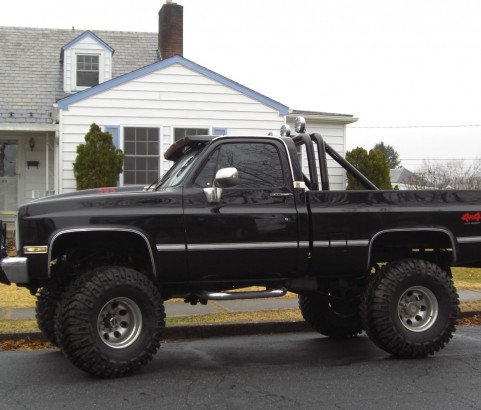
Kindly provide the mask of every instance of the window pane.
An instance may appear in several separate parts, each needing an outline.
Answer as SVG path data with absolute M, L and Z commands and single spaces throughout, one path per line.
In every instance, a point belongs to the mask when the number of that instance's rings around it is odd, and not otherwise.
M 124 170 L 134 170 L 135 168 L 135 159 L 132 157 L 128 157 L 126 156 L 124 163 Z
M 177 141 L 185 136 L 185 129 L 181 128 L 176 128 L 174 131 L 174 138 L 175 142 Z
M 209 157 L 206 163 L 196 178 L 194 184 L 200 187 L 205 187 L 212 186 L 213 181 L 215 176 L 215 172 L 217 171 L 217 163 L 220 149 L 216 149 Z
M 124 150 L 126 155 L 135 155 L 135 143 L 131 142 L 125 142 L 124 146 Z
M 205 128 L 178 128 L 174 129 L 174 140 L 175 142 L 182 138 L 186 136 L 205 135 L 209 135 L 209 129 Z
M 96 85 L 99 84 L 99 73 L 97 72 L 81 71 L 77 71 L 77 86 L 87 87 L 91 87 Z
M 99 84 L 99 56 L 87 55 L 77 55 L 77 86 L 88 87 L 94 86 Z
M 148 141 L 154 142 L 157 141 L 158 143 L 159 139 L 159 129 L 155 128 L 149 128 L 148 131 Z
M 125 127 L 124 130 L 124 135 L 125 141 L 135 141 L 135 128 L 129 127 Z
M 228 167 L 234 167 L 238 169 L 240 182 L 238 187 L 250 188 L 273 187 L 282 187 L 284 183 L 282 168 L 279 155 L 274 145 L 262 143 L 247 143 L 245 144 L 227 144 L 222 146 L 217 169 Z
M 137 157 L 136 160 L 136 170 L 139 171 L 141 170 L 144 171 L 147 169 L 147 158 L 143 157 Z
M 154 158 L 151 157 L 147 158 L 147 169 L 150 171 L 156 171 L 156 173 L 158 173 L 159 165 L 159 158 Z
M 158 172 L 154 171 L 149 171 L 147 174 L 147 179 L 145 183 L 148 184 L 150 184 L 156 181 L 158 178 L 159 177 Z
M 124 162 L 124 169 L 127 171 L 131 170 L 133 174 L 124 177 L 124 184 L 149 184 L 153 182 L 158 178 L 160 161 L 159 156 L 159 128 L 129 127 L 124 127 L 124 134 L 125 141 L 124 146 L 124 151 L 126 156 Z
M 136 128 L 136 140 L 139 141 L 147 141 L 147 129 L 145 128 Z
M 135 145 L 136 145 L 136 155 L 146 155 L 147 153 L 147 146 L 145 141 L 137 141 Z
M 150 155 L 159 155 L 159 143 L 157 142 L 149 142 L 147 146 L 147 154 Z
M 124 171 L 124 184 L 135 184 L 135 171 Z

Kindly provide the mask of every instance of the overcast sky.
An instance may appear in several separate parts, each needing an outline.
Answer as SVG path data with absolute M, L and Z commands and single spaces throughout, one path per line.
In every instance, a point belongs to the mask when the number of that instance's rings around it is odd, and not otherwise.
M 360 146 L 370 150 L 379 140 L 393 146 L 399 153 L 405 167 L 414 170 L 421 162 L 413 159 L 481 159 L 481 0 L 398 0 L 177 0 L 184 8 L 184 57 L 257 91 L 294 109 L 352 114 L 360 120 L 349 126 L 347 134 L 347 150 Z M 158 26 L 158 12 L 165 0 L 83 0 L 79 2 L 68 0 L 15 0 L 1 3 L 0 26 L 40 27 L 157 32 Z

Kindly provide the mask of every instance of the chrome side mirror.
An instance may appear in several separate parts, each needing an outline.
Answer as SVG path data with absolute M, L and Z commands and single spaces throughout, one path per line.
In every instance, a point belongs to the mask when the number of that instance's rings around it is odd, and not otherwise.
M 203 190 L 206 196 L 208 203 L 219 203 L 221 198 L 223 188 L 231 187 L 237 185 L 239 182 L 239 178 L 237 169 L 233 167 L 223 168 L 217 171 L 213 184 L 213 187 L 204 188 Z
M 214 187 L 225 188 L 234 186 L 239 183 L 239 178 L 237 169 L 233 167 L 223 168 L 217 171 L 214 181 L 213 185 Z

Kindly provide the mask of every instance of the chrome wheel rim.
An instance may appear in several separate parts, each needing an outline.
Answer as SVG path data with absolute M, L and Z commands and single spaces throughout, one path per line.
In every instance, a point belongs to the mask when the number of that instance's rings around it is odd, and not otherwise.
M 115 349 L 122 349 L 131 345 L 136 341 L 140 334 L 142 329 L 142 316 L 140 308 L 133 300 L 123 297 L 119 297 L 111 300 L 104 305 L 100 311 L 97 323 L 100 339 L 108 346 Z
M 431 290 L 422 286 L 414 286 L 407 289 L 401 296 L 398 303 L 398 312 L 399 318 L 403 326 L 407 329 L 414 332 L 420 332 L 428 330 L 436 321 L 438 313 L 438 304 L 437 299 Z

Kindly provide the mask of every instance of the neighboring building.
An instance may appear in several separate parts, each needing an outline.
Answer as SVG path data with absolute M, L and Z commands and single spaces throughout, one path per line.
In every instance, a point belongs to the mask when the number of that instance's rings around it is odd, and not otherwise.
M 391 183 L 393 188 L 397 186 L 399 190 L 420 189 L 425 189 L 423 184 L 420 185 L 416 182 L 421 180 L 417 175 L 405 168 L 401 167 L 402 168 L 391 169 L 390 172 Z
M 222 76 L 183 57 L 183 7 L 174 3 L 166 3 L 159 12 L 159 33 L 62 30 L 8 27 L 0 27 L 0 219 L 11 219 L 18 205 L 48 195 L 73 191 L 76 187 L 72 166 L 79 146 L 93 121 L 112 134 L 115 144 L 125 152 L 126 158 L 120 184 L 148 183 L 169 167 L 162 154 L 174 140 L 188 134 L 266 135 L 270 132 L 277 133 L 283 122 L 292 123 L 296 115 L 304 113 L 308 120 L 308 132 L 320 132 L 329 144 L 344 154 L 346 125 L 358 120 L 351 115 L 293 111 L 286 106 Z M 334 181 L 332 189 L 344 189 L 345 177 L 340 168 L 330 164 Z
M 297 116 L 303 116 L 306 120 L 308 133 L 319 133 L 327 143 L 345 158 L 346 136 L 346 125 L 358 120 L 351 115 L 310 111 L 290 110 L 285 122 L 294 130 L 294 123 Z M 347 181 L 345 170 L 338 164 L 328 156 L 328 167 L 330 186 L 330 190 L 345 190 Z M 305 153 L 303 153 L 302 161 L 304 173 L 308 174 L 307 159 Z

